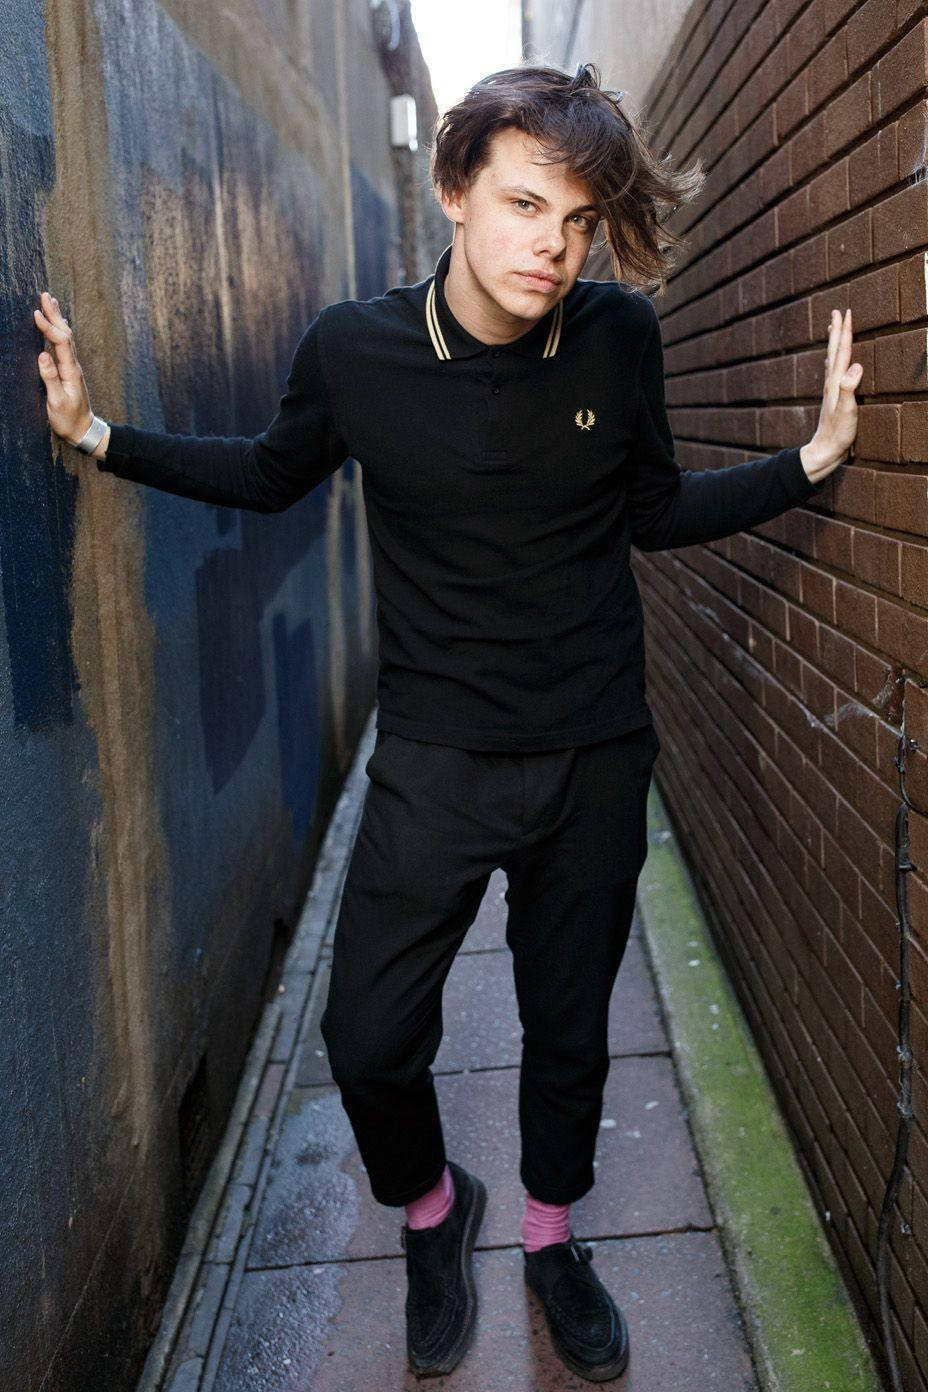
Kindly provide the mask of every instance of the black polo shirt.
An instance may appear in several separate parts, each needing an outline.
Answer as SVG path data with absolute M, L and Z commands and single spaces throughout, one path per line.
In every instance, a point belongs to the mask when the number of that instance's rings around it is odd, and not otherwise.
M 649 723 L 641 602 L 629 561 L 631 545 L 654 551 L 722 538 L 776 516 L 821 490 L 806 477 L 797 448 L 712 471 L 680 470 L 665 409 L 660 323 L 648 295 L 616 284 L 583 279 L 530 330 L 509 345 L 488 345 L 471 336 L 452 316 L 442 290 L 452 251 L 447 247 L 430 278 L 368 300 L 333 302 L 312 320 L 295 349 L 286 391 L 268 428 L 254 438 L 172 436 L 114 424 L 102 470 L 200 500 L 262 511 L 285 509 L 353 456 L 361 468 L 374 571 L 379 635 L 378 727 L 411 738 L 471 749 L 529 751 L 592 743 Z

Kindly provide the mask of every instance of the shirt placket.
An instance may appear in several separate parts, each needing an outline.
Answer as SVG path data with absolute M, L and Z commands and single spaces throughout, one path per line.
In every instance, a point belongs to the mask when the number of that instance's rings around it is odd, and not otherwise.
M 486 397 L 485 423 L 480 438 L 481 461 L 489 463 L 504 461 L 509 458 L 508 437 L 505 422 L 507 409 L 511 403 L 507 400 L 508 378 L 506 357 L 501 349 L 494 348 L 487 351 L 481 378 Z

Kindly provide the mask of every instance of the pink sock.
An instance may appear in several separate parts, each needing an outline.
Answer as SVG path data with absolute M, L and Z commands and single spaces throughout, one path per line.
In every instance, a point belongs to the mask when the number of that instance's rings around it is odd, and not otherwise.
M 537 1200 L 526 1191 L 526 1205 L 521 1227 L 524 1250 L 529 1253 L 549 1244 L 568 1241 L 570 1237 L 569 1214 L 570 1204 L 550 1204 Z
M 455 1194 L 454 1183 L 449 1167 L 446 1162 L 443 1173 L 437 1184 L 424 1195 L 406 1205 L 407 1224 L 410 1229 L 419 1229 L 438 1225 L 447 1215 L 453 1206 Z

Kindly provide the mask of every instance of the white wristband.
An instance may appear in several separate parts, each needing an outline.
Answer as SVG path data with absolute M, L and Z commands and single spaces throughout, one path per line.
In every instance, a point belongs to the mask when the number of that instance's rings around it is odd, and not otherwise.
M 107 423 L 101 418 L 93 414 L 91 424 L 82 438 L 75 443 L 74 447 L 88 454 L 92 454 L 99 444 L 107 430 Z

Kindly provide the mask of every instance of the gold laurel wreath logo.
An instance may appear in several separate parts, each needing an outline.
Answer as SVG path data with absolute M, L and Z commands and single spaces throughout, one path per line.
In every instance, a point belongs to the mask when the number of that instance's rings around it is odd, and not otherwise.
M 590 430 L 595 423 L 596 419 L 594 412 L 587 407 L 585 410 L 579 410 L 575 416 L 575 423 L 581 430 Z

